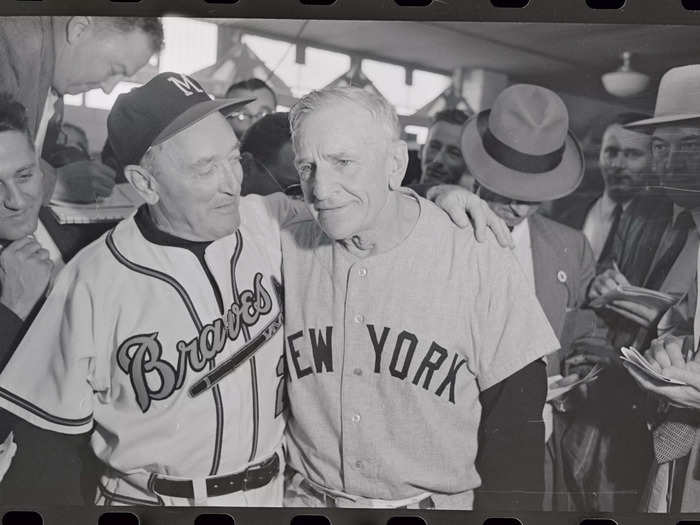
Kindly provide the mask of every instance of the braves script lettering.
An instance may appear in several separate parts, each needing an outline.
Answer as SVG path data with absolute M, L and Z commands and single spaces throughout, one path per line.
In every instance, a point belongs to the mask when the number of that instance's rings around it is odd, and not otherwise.
M 157 333 L 135 335 L 122 342 L 117 351 L 117 363 L 121 370 L 129 375 L 139 406 L 144 413 L 149 410 L 152 401 L 166 399 L 182 387 L 185 381 L 188 367 L 195 372 L 200 372 L 222 352 L 228 340 L 234 341 L 238 338 L 243 327 L 253 327 L 262 315 L 269 313 L 272 308 L 272 298 L 262 282 L 263 274 L 257 273 L 254 279 L 253 290 L 243 290 L 224 316 L 202 327 L 197 336 L 187 341 L 180 340 L 176 344 L 178 359 L 176 368 L 166 360 L 162 359 L 163 349 Z

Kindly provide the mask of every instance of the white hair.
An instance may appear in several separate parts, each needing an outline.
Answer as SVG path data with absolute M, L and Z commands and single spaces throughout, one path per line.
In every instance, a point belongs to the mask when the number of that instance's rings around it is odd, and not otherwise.
M 296 142 L 296 137 L 306 116 L 323 107 L 340 103 L 348 103 L 359 106 L 368 112 L 382 128 L 387 139 L 392 142 L 400 139 L 400 127 L 398 118 L 395 108 L 382 96 L 370 91 L 355 87 L 331 87 L 313 91 L 302 97 L 291 109 L 289 118 L 293 142 Z
M 161 143 L 150 147 L 143 156 L 139 162 L 139 165 L 150 172 L 155 177 L 161 172 L 161 165 L 165 156 L 165 160 L 172 160 L 172 155 L 171 151 L 165 149 L 165 143 Z

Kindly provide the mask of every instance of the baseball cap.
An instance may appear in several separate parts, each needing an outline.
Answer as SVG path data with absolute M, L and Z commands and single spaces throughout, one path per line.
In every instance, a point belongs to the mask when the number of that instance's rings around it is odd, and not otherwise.
M 165 72 L 156 76 L 143 86 L 135 88 L 117 98 L 107 120 L 108 141 L 115 156 L 122 167 L 138 163 L 149 148 L 163 142 L 185 129 L 217 111 L 224 113 L 233 111 L 251 102 L 255 98 L 213 100 L 205 91 L 198 82 L 188 76 L 179 73 Z

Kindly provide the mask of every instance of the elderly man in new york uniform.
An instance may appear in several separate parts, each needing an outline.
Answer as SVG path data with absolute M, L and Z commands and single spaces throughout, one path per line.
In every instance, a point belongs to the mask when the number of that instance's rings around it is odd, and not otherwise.
M 546 389 L 545 366 L 541 358 L 560 346 L 513 254 L 492 241 L 477 243 L 472 232 L 456 228 L 438 208 L 409 191 L 399 189 L 407 163 L 407 146 L 400 138 L 396 111 L 382 98 L 355 88 L 334 88 L 308 94 L 293 109 L 290 116 L 297 164 L 305 199 L 315 220 L 297 222 L 282 232 L 286 309 L 285 330 L 290 412 L 287 443 L 290 472 L 285 498 L 287 506 L 390 507 L 470 509 L 481 478 L 475 467 L 477 436 L 482 418 L 481 394 L 496 390 L 494 407 L 502 402 L 519 404 L 514 421 L 493 421 L 484 442 L 503 457 L 511 472 L 482 472 L 486 484 L 490 475 L 503 476 L 490 487 L 507 495 L 504 506 L 517 505 L 520 495 L 541 487 L 543 452 L 542 412 Z M 528 386 L 514 394 L 503 383 L 520 372 L 528 373 Z

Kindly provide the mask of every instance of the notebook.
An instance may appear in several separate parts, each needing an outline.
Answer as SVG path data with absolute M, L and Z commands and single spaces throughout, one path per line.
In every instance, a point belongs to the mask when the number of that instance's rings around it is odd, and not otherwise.
M 144 201 L 128 183 L 122 183 L 115 186 L 110 196 L 96 203 L 82 204 L 68 202 L 52 199 L 49 208 L 56 217 L 59 224 L 86 224 L 102 222 L 112 222 L 121 220 L 129 216 Z

